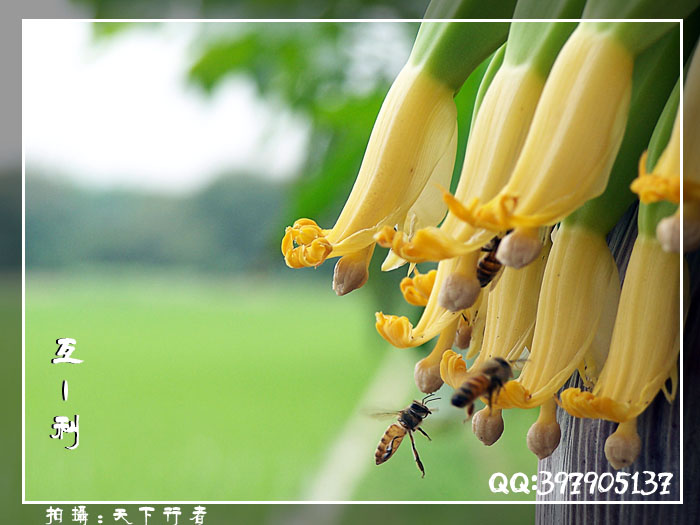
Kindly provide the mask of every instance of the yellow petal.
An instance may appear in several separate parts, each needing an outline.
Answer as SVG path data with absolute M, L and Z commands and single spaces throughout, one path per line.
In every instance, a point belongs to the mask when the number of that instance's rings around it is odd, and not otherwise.
M 440 305 L 440 293 L 444 285 L 450 283 L 450 278 L 456 275 L 462 276 L 466 279 L 472 278 L 477 284 L 475 272 L 478 253 L 474 253 L 452 259 L 444 260 L 439 263 L 433 287 L 426 306 L 419 322 L 414 327 L 406 317 L 401 316 L 387 315 L 379 311 L 376 315 L 376 329 L 382 337 L 396 347 L 403 348 L 418 346 L 434 338 L 461 314 L 461 310 L 451 311 Z M 464 308 L 472 305 L 468 304 Z
M 443 172 L 452 173 L 456 149 L 457 124 L 453 90 L 434 79 L 420 68 L 408 64 L 402 69 L 386 97 L 373 128 L 360 170 L 350 195 L 333 228 L 329 230 L 316 229 L 315 236 L 304 235 L 294 227 L 284 237 L 282 248 L 289 265 L 317 266 L 327 257 L 341 256 L 362 250 L 374 242 L 373 237 L 383 226 L 403 225 L 409 212 L 422 194 L 429 179 L 444 180 Z M 320 239 L 324 239 L 327 244 L 319 250 Z M 419 211 L 414 209 L 414 216 L 419 217 Z
M 547 80 L 524 145 L 510 180 L 497 196 L 485 203 L 466 200 L 461 208 L 448 201 L 449 210 L 471 224 L 496 231 L 501 231 L 518 227 L 534 227 L 555 224 L 587 201 L 603 192 L 623 136 L 630 100 L 633 57 L 615 38 L 592 30 L 584 23 L 577 28 L 562 49 Z
M 488 200 L 497 194 L 509 179 L 524 143 L 533 116 L 544 85 L 544 79 L 535 69 L 525 65 L 512 66 L 504 65 L 498 71 L 485 95 L 471 130 L 459 183 L 454 197 L 458 202 L 473 199 Z M 477 229 L 459 219 L 458 215 L 449 213 L 440 228 L 421 229 L 414 235 L 403 235 L 385 228 L 376 238 L 380 246 L 389 247 L 403 258 L 412 262 L 437 261 L 463 255 L 480 247 L 493 237 L 493 232 Z
M 631 190 L 639 195 L 639 200 L 646 204 L 664 200 L 678 204 L 680 200 L 680 121 L 679 114 L 677 114 L 669 142 L 656 163 L 653 173 L 646 173 L 647 152 L 643 154 L 639 163 L 639 177 L 634 180 L 630 186 Z
M 505 268 L 502 276 L 496 285 L 488 294 L 488 308 L 486 318 L 486 325 L 482 350 L 470 369 L 475 369 L 489 359 L 496 357 L 501 357 L 511 361 L 519 358 L 526 347 L 530 348 L 534 331 L 539 294 L 551 243 L 547 242 L 536 261 L 522 269 Z
M 437 272 L 437 270 L 432 270 L 425 274 L 422 274 L 415 270 L 413 277 L 407 277 L 402 280 L 400 284 L 400 289 L 406 301 L 410 304 L 418 306 L 426 306 L 434 285 Z
M 495 402 L 501 409 L 516 406 L 527 408 L 535 407 L 552 398 L 561 386 L 565 383 L 588 352 L 598 332 L 599 323 L 608 302 L 616 303 L 619 292 L 619 280 L 617 268 L 603 236 L 580 227 L 563 225 L 558 232 L 546 265 L 538 303 L 535 330 L 529 357 L 518 379 L 508 383 Z
M 619 422 L 629 421 L 637 417 L 651 402 L 669 376 L 673 375 L 679 351 L 680 289 L 679 254 L 664 252 L 656 239 L 640 236 L 636 241 L 629 262 L 607 360 L 592 393 L 571 389 L 564 391 L 561 396 L 562 406 L 570 413 L 578 417 L 601 418 Z

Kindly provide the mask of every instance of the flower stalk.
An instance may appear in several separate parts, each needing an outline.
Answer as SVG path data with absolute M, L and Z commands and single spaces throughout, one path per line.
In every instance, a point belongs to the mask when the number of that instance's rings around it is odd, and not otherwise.
M 591 392 L 570 388 L 561 393 L 561 405 L 573 416 L 605 419 L 621 423 L 617 432 L 609 437 L 605 447 L 606 456 L 612 467 L 621 468 L 633 462 L 640 450 L 640 441 L 636 431 L 636 419 L 652 401 L 659 391 L 663 390 L 670 402 L 675 394 L 675 384 L 677 380 L 676 363 L 679 351 L 680 295 L 680 260 L 678 254 L 664 251 L 656 236 L 656 229 L 660 220 L 674 211 L 674 207 L 665 201 L 649 204 L 640 204 L 638 219 L 638 236 L 633 247 L 621 296 L 607 359 L 599 378 Z M 655 132 L 650 142 L 648 157 L 652 163 L 649 167 L 653 169 L 667 147 L 663 134 Z M 668 128 L 669 114 L 673 119 L 674 112 L 666 112 L 660 117 L 657 129 Z M 670 377 L 672 385 L 671 393 L 666 390 L 665 383 Z
M 469 75 L 506 37 L 509 23 L 467 24 L 452 22 L 425 22 L 421 27 L 408 61 L 397 77 L 387 95 L 375 123 L 358 176 L 349 197 L 333 228 L 323 229 L 310 219 L 301 219 L 286 229 L 281 248 L 287 265 L 294 268 L 317 266 L 330 257 L 352 256 L 352 269 L 339 271 L 338 288 L 347 293 L 366 280 L 361 278 L 343 279 L 343 271 L 358 275 L 356 266 L 365 260 L 369 246 L 374 245 L 374 235 L 384 226 L 406 229 L 435 224 L 444 216 L 445 208 L 436 211 L 430 206 L 417 205 L 420 200 L 436 200 L 434 184 L 448 185 L 453 171 L 457 141 L 457 119 L 454 96 Z M 464 0 L 466 6 L 474 3 Z
M 477 105 L 459 183 L 454 197 L 447 195 L 448 203 L 490 199 L 499 192 L 509 179 L 522 148 L 549 72 L 560 50 L 577 25 L 572 23 L 557 23 L 545 24 L 522 22 L 514 22 L 511 26 L 508 43 L 502 57 L 497 52 L 485 75 L 477 97 Z M 499 230 L 488 231 L 476 228 L 460 219 L 457 213 L 449 213 L 440 228 L 427 228 L 410 237 L 384 227 L 377 236 L 378 244 L 390 248 L 400 256 L 412 262 L 437 261 L 463 255 L 481 247 Z
M 484 204 L 477 199 L 465 204 L 448 199 L 450 210 L 464 220 L 475 226 L 497 231 L 519 228 L 532 228 L 559 222 L 588 200 L 603 193 L 622 140 L 629 110 L 635 56 L 652 44 L 673 27 L 669 24 L 617 23 L 585 23 L 580 24 L 565 44 L 550 73 L 526 140 L 509 181 L 497 195 Z

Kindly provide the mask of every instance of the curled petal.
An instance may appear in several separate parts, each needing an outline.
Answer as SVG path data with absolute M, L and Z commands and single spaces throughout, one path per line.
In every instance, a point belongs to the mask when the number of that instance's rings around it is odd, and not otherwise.
M 468 376 L 467 367 L 466 363 L 461 355 L 451 350 L 448 350 L 443 353 L 440 365 L 440 374 L 444 382 L 454 389 L 459 388 L 464 382 Z
M 390 249 L 405 260 L 416 263 L 431 261 L 437 261 L 454 257 L 466 253 L 461 242 L 456 240 L 443 230 L 435 227 L 428 227 L 418 230 L 410 240 L 403 232 L 398 232 L 390 227 L 386 226 L 374 237 L 379 245 Z
M 646 204 L 662 201 L 668 201 L 677 204 L 680 202 L 680 195 L 681 179 L 679 173 L 673 174 L 668 174 L 646 173 L 645 169 L 647 156 L 647 151 L 640 157 L 639 167 L 640 175 L 630 184 L 630 189 L 639 196 L 640 201 Z
M 293 226 L 286 228 L 281 247 L 287 265 L 292 268 L 314 267 L 320 265 L 330 254 L 332 250 L 332 244 L 325 238 L 327 231 L 322 229 L 311 219 L 300 219 L 295 222 Z
M 529 391 L 519 382 L 515 380 L 510 380 L 499 390 L 498 394 L 493 396 L 491 402 L 493 407 L 502 409 L 511 408 L 522 408 L 527 409 L 537 407 L 540 403 L 537 399 L 533 399 Z
M 417 306 L 425 306 L 427 303 L 435 282 L 437 270 L 432 270 L 424 275 L 415 270 L 413 277 L 407 277 L 402 280 L 400 284 L 400 288 L 405 300 L 410 304 Z
M 411 344 L 411 333 L 413 328 L 407 317 L 391 315 L 386 315 L 381 312 L 375 313 L 376 321 L 375 327 L 381 336 L 395 347 L 402 348 L 417 346 L 417 344 Z
M 597 397 L 592 392 L 586 391 L 582 391 L 577 388 L 570 388 L 563 391 L 560 396 L 560 401 L 563 408 L 570 414 L 576 417 L 585 418 L 604 419 L 619 422 L 623 422 L 630 419 L 627 404 L 619 403 L 608 397 Z

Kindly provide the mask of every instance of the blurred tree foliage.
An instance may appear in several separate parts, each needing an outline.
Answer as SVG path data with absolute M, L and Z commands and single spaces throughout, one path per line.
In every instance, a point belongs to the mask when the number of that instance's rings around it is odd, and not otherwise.
M 332 222 L 350 189 L 358 170 L 373 122 L 395 73 L 387 70 L 393 57 L 382 56 L 382 49 L 358 58 L 357 49 L 368 36 L 366 26 L 362 24 L 319 23 L 313 24 L 277 23 L 273 24 L 234 24 L 229 32 L 205 40 L 189 72 L 190 81 L 210 94 L 230 75 L 246 75 L 254 81 L 260 96 L 274 104 L 280 104 L 305 118 L 310 124 L 310 146 L 299 179 L 290 187 L 290 198 L 285 223 L 289 223 L 301 216 L 314 216 L 321 222 Z M 404 54 L 417 31 L 417 24 L 395 24 L 389 27 L 396 32 L 395 38 L 402 40 Z
M 265 234 L 279 227 L 283 190 L 278 186 L 272 186 L 256 177 L 239 175 L 221 177 L 195 194 L 182 197 L 126 191 L 103 191 L 80 188 L 64 182 L 33 175 L 27 176 L 26 237 L 26 259 L 28 269 L 62 269 L 86 266 L 168 266 L 210 272 L 262 273 L 285 267 L 280 257 L 271 257 Z
M 200 0 L 196 2 L 185 0 L 150 0 L 146 2 L 137 0 L 72 0 L 73 3 L 86 9 L 93 18 L 251 18 L 412 18 L 422 18 L 428 4 L 428 0 L 235 0 Z
M 21 178 L 16 174 L 21 173 L 20 167 L 0 172 L 0 223 L 2 227 L 0 231 L 0 244 L 3 248 L 0 252 L 0 270 L 17 270 L 21 263 L 21 244 L 18 240 L 18 235 L 21 231 L 22 203 L 16 196 L 21 195 Z
M 192 59 L 185 81 L 197 87 L 206 95 L 212 94 L 234 75 L 252 79 L 260 97 L 275 107 L 291 113 L 309 123 L 309 146 L 298 177 L 282 186 L 267 182 L 257 174 L 230 174 L 194 195 L 180 198 L 113 191 L 100 193 L 42 179 L 28 171 L 27 204 L 27 267 L 54 268 L 78 263 L 119 265 L 127 263 L 182 266 L 205 270 L 265 271 L 284 268 L 278 246 L 285 227 L 299 217 L 312 217 L 325 226 L 331 227 L 350 191 L 360 165 L 373 124 L 391 82 L 409 54 L 411 44 L 418 29 L 418 23 L 371 24 L 355 23 L 219 23 L 197 25 L 191 51 Z M 460 167 L 479 77 L 475 74 L 458 95 L 460 143 L 456 170 Z M 386 250 L 377 250 L 369 286 L 387 309 L 398 295 L 392 292 L 403 272 L 380 276 L 379 267 Z M 144 28 L 144 24 L 93 23 L 95 39 L 117 38 L 132 27 Z M 331 272 L 332 261 L 321 266 L 321 273 Z M 160 24 L 150 24 L 146 30 L 158 31 Z

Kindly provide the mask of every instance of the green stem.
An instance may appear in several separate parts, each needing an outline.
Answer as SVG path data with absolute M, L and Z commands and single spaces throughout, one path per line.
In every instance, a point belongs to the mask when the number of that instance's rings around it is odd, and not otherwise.
M 678 77 L 677 59 L 679 51 L 678 35 L 674 33 L 668 35 L 645 52 L 636 60 L 633 81 L 633 87 L 630 114 L 622 144 L 613 166 L 606 191 L 598 197 L 589 201 L 562 222 L 566 225 L 580 225 L 604 235 L 609 232 L 629 206 L 635 200 L 635 196 L 629 189 L 630 182 L 636 177 L 639 159 L 647 145 L 652 133 L 656 134 L 654 125 L 658 128 L 657 119 L 666 112 L 664 105 L 668 106 L 667 97 Z
M 483 76 L 479 85 L 473 108 L 470 130 L 471 135 L 471 127 L 474 123 L 476 115 L 486 93 L 496 74 L 502 65 L 505 53 L 506 44 L 503 44 L 493 55 Z
M 513 13 L 516 2 L 513 0 L 509 0 L 486 2 L 482 0 L 431 0 L 423 19 L 510 19 Z
M 680 90 L 679 83 L 677 83 L 667 102 L 650 139 L 647 156 L 646 172 L 652 172 L 665 148 L 670 138 L 678 110 L 680 97 Z M 655 237 L 657 224 L 662 219 L 676 212 L 677 205 L 666 201 L 661 201 L 656 203 L 640 204 L 638 219 L 638 233 L 647 237 Z
M 509 26 L 508 22 L 423 22 L 420 28 L 410 57 L 409 62 L 422 68 L 436 79 L 451 87 L 455 92 L 459 90 L 471 72 L 505 41 Z
M 581 25 L 600 33 L 608 33 L 629 50 L 633 55 L 637 55 L 646 49 L 675 27 L 679 27 L 679 24 L 675 22 L 585 22 Z M 609 2 L 613 4 L 617 2 Z
M 513 22 L 509 33 L 505 61 L 506 65 L 515 66 L 527 64 L 536 70 L 542 77 L 546 78 L 560 50 L 576 27 L 577 23 L 557 22 L 548 23 L 528 22 Z
M 697 0 L 587 0 L 583 14 L 583 18 L 604 19 L 614 18 L 627 19 L 677 19 L 684 18 L 700 5 Z
M 494 54 L 477 67 L 467 79 L 455 99 L 458 110 L 458 123 L 459 127 L 458 136 L 458 149 L 453 174 L 450 192 L 455 193 L 461 171 L 461 167 L 469 137 L 477 110 L 477 98 L 485 75 L 489 70 L 499 51 L 496 51 Z
M 559 19 L 580 18 L 584 8 L 585 0 L 519 0 L 513 14 L 513 19 L 533 19 L 542 18 Z

